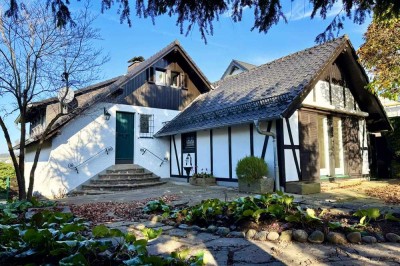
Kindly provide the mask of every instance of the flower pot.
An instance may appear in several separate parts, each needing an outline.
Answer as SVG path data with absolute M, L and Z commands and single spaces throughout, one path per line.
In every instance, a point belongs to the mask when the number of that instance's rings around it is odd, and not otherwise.
M 272 177 L 263 177 L 260 179 L 255 179 L 249 180 L 245 178 L 239 178 L 238 180 L 239 192 L 254 193 L 272 193 L 274 190 L 274 178 Z

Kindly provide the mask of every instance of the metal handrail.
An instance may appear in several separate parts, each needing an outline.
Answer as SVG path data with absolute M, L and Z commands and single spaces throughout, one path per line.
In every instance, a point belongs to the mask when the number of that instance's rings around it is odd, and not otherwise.
M 90 157 L 84 161 L 77 165 L 74 165 L 74 163 L 70 163 L 68 164 L 68 168 L 73 169 L 78 173 L 79 173 L 78 167 L 79 167 L 95 157 L 96 157 L 102 153 L 102 152 L 106 152 L 107 156 L 109 153 L 109 152 L 113 150 L 113 147 L 110 146 L 101 150 L 97 153 Z
M 148 152 L 157 158 L 161 161 L 160 166 L 161 167 L 164 163 L 168 162 L 168 158 L 165 157 L 164 159 L 161 158 L 146 148 L 141 148 L 140 150 L 142 153 L 143 156 L 146 152 Z

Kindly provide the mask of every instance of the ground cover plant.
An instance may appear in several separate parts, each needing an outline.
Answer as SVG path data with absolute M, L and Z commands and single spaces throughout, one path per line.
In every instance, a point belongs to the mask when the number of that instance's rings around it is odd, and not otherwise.
M 47 201 L 41 202 L 34 199 L 30 201 L 19 201 L 0 205 L 0 265 L 133 265 L 203 265 L 203 253 L 193 256 L 188 256 L 188 251 L 175 252 L 165 257 L 153 256 L 148 254 L 147 249 L 148 242 L 156 238 L 161 234 L 161 230 L 154 230 L 146 227 L 142 231 L 144 238 L 138 239 L 132 233 L 124 233 L 118 229 L 110 229 L 103 225 L 94 226 L 85 219 L 75 217 L 72 213 L 62 211 L 64 207 Z
M 374 233 L 385 234 L 391 232 L 400 232 L 400 213 L 381 212 L 378 208 L 361 209 L 349 214 L 341 213 L 334 213 L 327 209 L 313 209 L 294 203 L 294 197 L 278 192 L 279 193 L 258 195 L 238 198 L 232 201 L 225 202 L 218 199 L 210 199 L 202 201 L 200 204 L 180 209 L 174 209 L 170 206 L 163 206 L 158 201 L 159 207 L 150 210 L 149 206 L 155 206 L 154 201 L 145 206 L 146 213 L 162 214 L 163 217 L 169 217 L 178 224 L 182 223 L 204 227 L 211 225 L 233 228 L 237 230 L 245 231 L 249 229 L 276 231 L 281 232 L 287 229 L 303 229 L 310 232 L 314 230 L 319 230 L 323 232 L 333 231 L 346 233 L 355 231 L 376 234 Z

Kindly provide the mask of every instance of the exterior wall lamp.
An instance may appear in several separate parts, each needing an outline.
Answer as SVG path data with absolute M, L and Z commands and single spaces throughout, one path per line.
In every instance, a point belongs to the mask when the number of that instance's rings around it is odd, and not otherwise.
M 110 119 L 111 115 L 106 109 L 104 106 L 104 116 L 106 121 L 108 121 Z

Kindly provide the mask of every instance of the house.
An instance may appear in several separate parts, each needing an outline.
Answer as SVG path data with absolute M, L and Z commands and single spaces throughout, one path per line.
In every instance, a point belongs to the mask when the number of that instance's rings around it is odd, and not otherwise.
M 369 174 L 368 150 L 368 133 L 392 129 L 384 110 L 377 97 L 364 88 L 369 79 L 357 60 L 356 53 L 348 38 L 344 36 L 335 40 L 284 57 L 224 79 L 216 83 L 217 87 L 208 93 L 201 95 L 182 112 L 160 130 L 155 136 L 159 138 L 169 136 L 171 141 L 171 176 L 181 178 L 207 168 L 221 184 L 237 183 L 235 168 L 239 159 L 250 155 L 264 158 L 270 169 L 269 175 L 274 176 L 283 189 L 303 181 L 316 182 L 333 177 L 340 178 L 359 178 Z M 261 132 L 270 132 L 269 135 L 260 134 L 256 126 L 262 127 Z M 276 156 L 274 156 L 274 143 L 272 137 L 276 138 Z M 191 166 L 195 170 L 186 172 Z
M 76 91 L 74 100 L 66 106 L 61 107 L 57 97 L 34 103 L 29 107 L 28 118 L 30 125 L 31 138 L 27 141 L 26 156 L 26 177 L 31 169 L 38 140 L 37 136 L 55 115 L 61 112 L 67 113 L 53 127 L 48 136 L 41 152 L 35 176 L 34 191 L 39 191 L 43 196 L 51 197 L 68 192 L 78 187 L 104 170 L 119 164 L 135 164 L 149 170 L 159 177 L 165 178 L 170 176 L 168 160 L 169 160 L 169 138 L 154 138 L 153 134 L 162 128 L 163 124 L 171 120 L 198 96 L 211 90 L 210 83 L 179 43 L 174 41 L 163 49 L 143 62 L 139 60 L 129 61 L 130 65 L 126 74 Z M 80 112 L 69 115 L 68 110 L 80 108 Z
M 290 184 L 302 181 L 317 182 L 325 178 L 360 177 L 369 174 L 368 151 L 368 133 L 390 130 L 391 126 L 377 97 L 363 88 L 369 81 L 358 61 L 355 52 L 348 38 L 344 36 L 333 41 L 292 54 L 260 66 L 244 67 L 242 62 L 233 60 L 222 79 L 212 86 L 180 44 L 175 41 L 145 61 L 132 59 L 127 74 L 77 91 L 71 105 L 61 107 L 55 98 L 33 104 L 30 108 L 30 121 L 33 135 L 27 148 L 27 172 L 31 169 L 36 141 L 34 127 L 41 127 L 56 113 L 79 107 L 83 110 L 77 115 L 65 115 L 52 129 L 39 159 L 34 189 L 47 196 L 52 196 L 60 190 L 70 191 L 95 178 L 100 173 L 117 165 L 138 165 L 162 178 L 176 177 L 183 179 L 203 170 L 212 173 L 221 185 L 236 185 L 237 179 L 235 169 L 238 160 L 248 155 L 259 156 L 267 162 L 270 170 L 269 175 L 274 176 L 282 188 L 288 189 Z M 241 64 L 240 71 L 233 69 Z
M 221 78 L 221 80 L 225 79 L 227 77 L 238 74 L 244 72 L 246 72 L 256 67 L 256 65 L 255 65 L 241 61 L 235 59 L 234 58 L 228 66 Z

